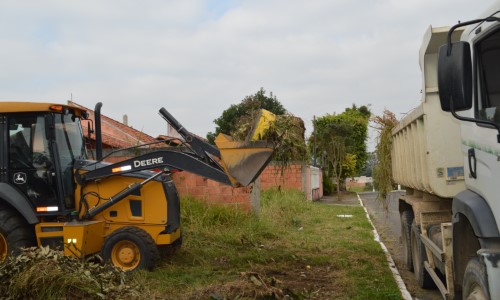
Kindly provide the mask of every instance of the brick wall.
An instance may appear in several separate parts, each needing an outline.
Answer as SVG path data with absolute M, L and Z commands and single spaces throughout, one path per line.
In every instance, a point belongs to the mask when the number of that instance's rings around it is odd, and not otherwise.
M 207 201 L 208 203 L 229 204 L 234 204 L 245 209 L 256 208 L 256 203 L 252 203 L 252 186 L 240 188 L 233 188 L 209 179 L 204 178 L 188 172 L 183 172 L 175 173 L 172 177 L 176 186 L 180 196 L 192 196 Z M 303 164 L 294 164 L 286 167 L 282 170 L 281 166 L 270 164 L 264 170 L 259 177 L 260 183 L 260 190 L 264 190 L 272 188 L 291 189 L 295 189 L 304 192 L 308 200 L 319 200 L 323 195 L 321 184 L 314 186 L 311 185 L 311 167 Z M 321 183 L 321 178 L 318 178 L 319 182 Z
M 269 164 L 260 175 L 261 185 L 261 189 L 264 190 L 271 188 L 292 189 L 297 189 L 302 191 L 303 184 L 302 173 L 303 164 L 295 164 L 282 168 L 281 166 L 273 164 Z
M 178 192 L 180 196 L 191 196 L 209 202 L 207 203 L 228 204 L 233 204 L 246 209 L 251 209 L 251 195 L 252 187 L 248 186 L 249 187 L 234 188 L 212 180 L 184 171 L 182 172 L 174 173 L 172 176 Z
M 307 200 L 319 200 L 323 196 L 322 181 L 322 174 L 319 169 L 302 163 L 296 163 L 285 167 L 275 164 L 268 165 L 260 175 L 261 185 L 261 189 L 264 190 L 271 188 L 294 189 L 301 191 L 305 194 Z M 312 176 L 316 176 L 314 180 Z

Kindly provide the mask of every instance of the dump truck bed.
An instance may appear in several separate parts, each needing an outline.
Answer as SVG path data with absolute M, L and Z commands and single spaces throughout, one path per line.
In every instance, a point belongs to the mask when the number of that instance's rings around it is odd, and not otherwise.
M 465 189 L 464 178 L 464 164 L 461 143 L 459 122 L 449 114 L 442 111 L 440 107 L 437 80 L 437 54 L 439 46 L 445 43 L 448 28 L 434 28 L 430 27 L 425 36 L 420 52 L 420 66 L 422 70 L 423 78 L 422 99 L 421 104 L 405 117 L 400 122 L 393 130 L 392 164 L 393 178 L 395 182 L 406 187 L 436 195 L 440 197 L 450 198 Z

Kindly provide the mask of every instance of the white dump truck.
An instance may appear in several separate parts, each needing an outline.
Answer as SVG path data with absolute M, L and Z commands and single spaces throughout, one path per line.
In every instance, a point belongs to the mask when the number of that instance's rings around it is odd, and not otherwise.
M 460 23 L 450 28 L 429 28 L 424 37 L 420 52 L 420 64 L 423 80 L 421 105 L 408 114 L 393 130 L 392 165 L 394 181 L 407 189 L 405 195 L 399 197 L 403 248 L 407 268 L 414 273 L 419 284 L 424 288 L 437 287 L 445 299 L 500 299 L 500 18 L 500 3 L 496 3 L 481 19 Z

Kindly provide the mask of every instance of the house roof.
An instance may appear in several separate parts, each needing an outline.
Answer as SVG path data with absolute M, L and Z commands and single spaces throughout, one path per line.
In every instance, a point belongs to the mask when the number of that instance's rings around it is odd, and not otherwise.
M 102 141 L 103 145 L 114 148 L 123 148 L 137 146 L 139 145 L 157 142 L 158 140 L 151 136 L 141 131 L 135 129 L 120 122 L 101 114 L 101 123 Z M 85 107 L 72 101 L 68 101 L 68 104 L 76 106 L 86 110 L 89 114 L 89 118 L 95 125 L 95 119 L 94 110 Z M 84 132 L 84 136 L 88 137 L 88 127 L 89 121 L 83 120 L 81 121 Z M 151 145 L 151 147 L 163 147 L 161 143 Z M 90 139 L 95 140 L 95 137 L 91 136 Z

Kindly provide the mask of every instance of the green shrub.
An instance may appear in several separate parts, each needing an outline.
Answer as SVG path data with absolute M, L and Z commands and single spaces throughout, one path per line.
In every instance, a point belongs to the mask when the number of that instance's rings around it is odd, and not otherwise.
M 332 183 L 332 181 L 325 172 L 323 172 L 322 181 L 323 187 L 323 191 L 324 195 L 331 195 L 336 188 L 335 184 Z

